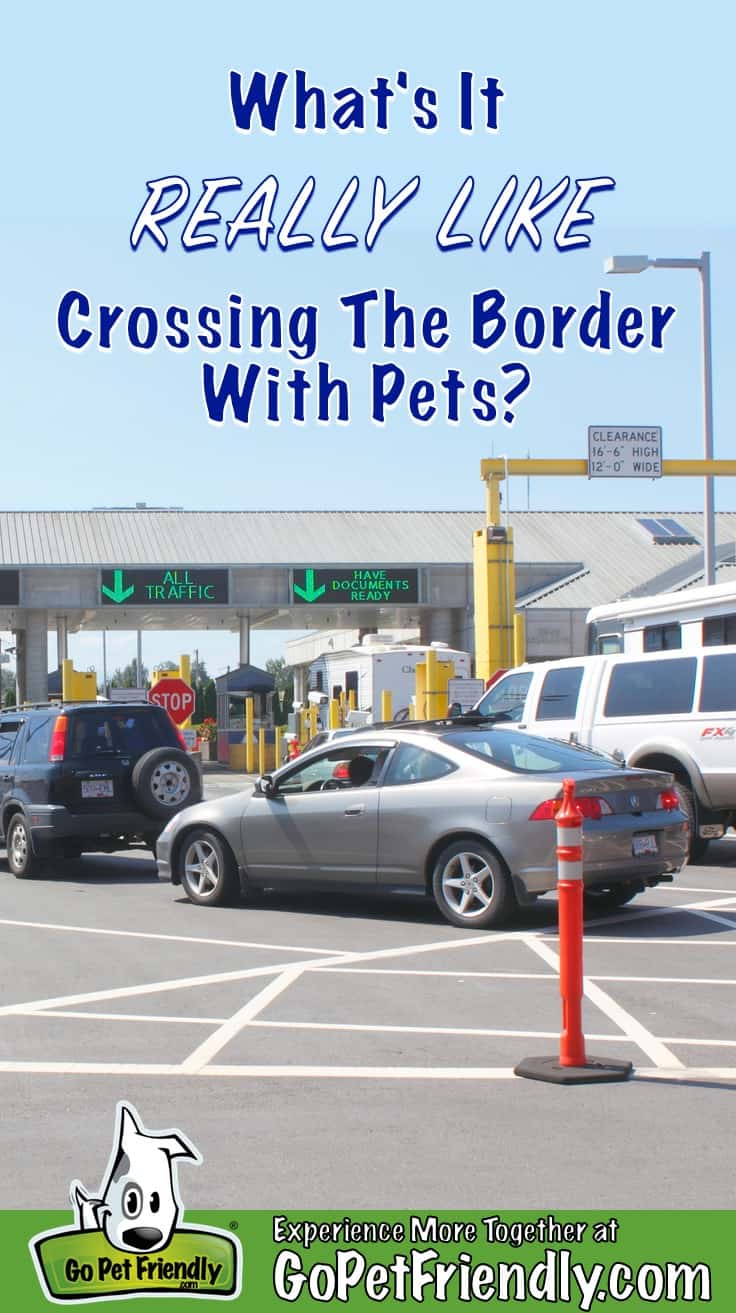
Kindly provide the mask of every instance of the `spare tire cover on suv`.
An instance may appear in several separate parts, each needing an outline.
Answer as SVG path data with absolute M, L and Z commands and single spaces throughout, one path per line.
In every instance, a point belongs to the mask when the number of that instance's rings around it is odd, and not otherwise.
M 178 748 L 161 747 L 150 750 L 142 756 L 133 769 L 132 778 L 133 791 L 143 812 L 157 819 L 168 818 L 184 808 L 200 801 L 202 794 L 200 778 L 197 766 L 183 750 Z

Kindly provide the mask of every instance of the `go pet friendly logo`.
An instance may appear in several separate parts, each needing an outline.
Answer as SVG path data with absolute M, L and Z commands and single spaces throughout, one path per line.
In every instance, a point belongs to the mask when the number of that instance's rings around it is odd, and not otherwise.
M 179 1225 L 184 1210 L 178 1193 L 177 1164 L 179 1159 L 200 1164 L 203 1158 L 179 1130 L 152 1132 L 145 1129 L 134 1106 L 122 1101 L 117 1106 L 115 1138 L 105 1177 L 96 1196 L 89 1194 L 78 1180 L 70 1188 L 76 1226 L 42 1233 L 31 1240 L 30 1249 L 43 1292 L 52 1302 L 71 1303 L 154 1294 L 234 1298 L 240 1293 L 241 1251 L 238 1240 L 226 1232 L 211 1228 Z

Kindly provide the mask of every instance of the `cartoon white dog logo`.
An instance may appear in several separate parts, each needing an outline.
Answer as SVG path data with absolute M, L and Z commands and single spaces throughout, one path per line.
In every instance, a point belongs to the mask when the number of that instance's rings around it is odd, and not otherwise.
M 115 1145 L 97 1198 L 91 1196 L 78 1180 L 72 1183 L 70 1191 L 79 1230 L 102 1230 L 112 1246 L 120 1250 L 132 1252 L 152 1252 L 166 1247 L 182 1214 L 174 1160 L 181 1158 L 200 1164 L 202 1159 L 197 1149 L 177 1131 L 154 1134 L 145 1130 L 135 1109 L 129 1103 L 118 1103 Z

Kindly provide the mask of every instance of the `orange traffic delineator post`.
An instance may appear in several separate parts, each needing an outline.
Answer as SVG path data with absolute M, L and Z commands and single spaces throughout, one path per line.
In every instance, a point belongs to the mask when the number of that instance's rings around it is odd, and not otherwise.
M 560 992 L 562 1000 L 562 1025 L 559 1056 L 534 1057 L 525 1059 L 514 1068 L 515 1075 L 560 1084 L 576 1084 L 627 1080 L 633 1069 L 632 1062 L 586 1056 L 582 1019 L 583 975 L 583 869 L 582 814 L 575 801 L 573 779 L 563 781 L 563 799 L 556 814 L 557 838 L 560 973 Z

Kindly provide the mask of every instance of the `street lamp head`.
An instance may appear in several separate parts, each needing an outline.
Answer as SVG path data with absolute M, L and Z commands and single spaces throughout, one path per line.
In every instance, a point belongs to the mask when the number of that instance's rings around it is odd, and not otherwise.
M 611 274 L 636 274 L 645 270 L 650 264 L 649 256 L 643 255 L 616 255 L 607 258 L 604 263 L 605 272 Z

